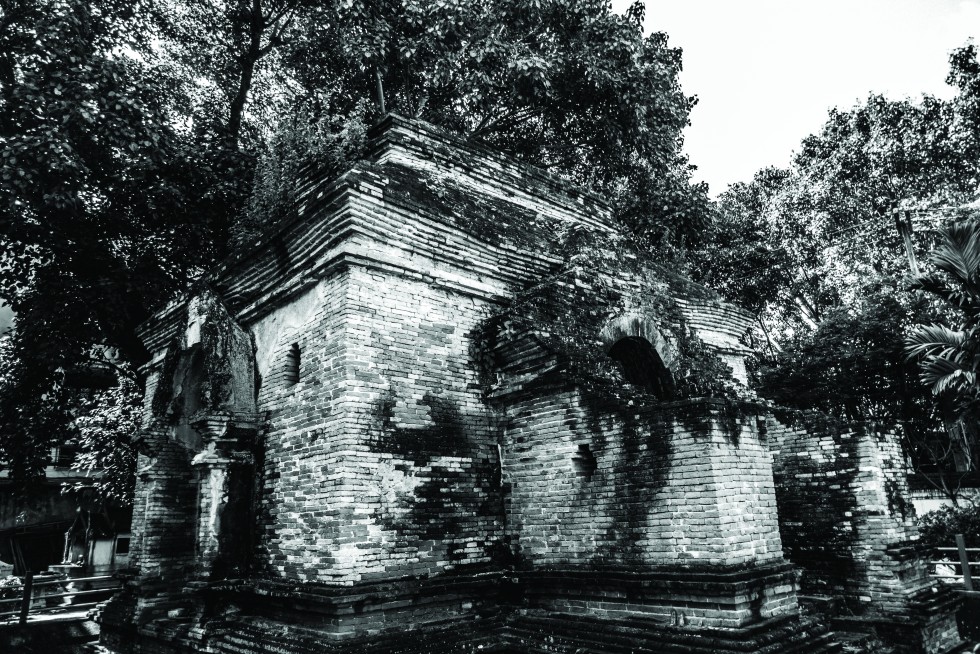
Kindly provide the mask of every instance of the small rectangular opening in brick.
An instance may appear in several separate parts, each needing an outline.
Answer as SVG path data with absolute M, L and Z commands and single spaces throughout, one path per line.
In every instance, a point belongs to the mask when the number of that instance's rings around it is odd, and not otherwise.
M 584 443 L 578 445 L 577 451 L 573 458 L 573 464 L 578 475 L 590 480 L 597 468 L 597 461 L 589 445 Z

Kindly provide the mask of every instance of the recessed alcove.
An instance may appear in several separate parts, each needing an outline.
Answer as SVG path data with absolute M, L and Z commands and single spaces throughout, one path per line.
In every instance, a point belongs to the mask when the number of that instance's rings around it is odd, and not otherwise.
M 301 355 L 299 343 L 293 343 L 287 351 L 283 376 L 286 387 L 296 385 L 300 380 L 300 369 Z
M 590 480 L 595 472 L 598 466 L 597 460 L 588 444 L 583 443 L 578 445 L 576 453 L 573 457 L 573 465 L 576 472 L 579 476 Z
M 673 379 L 670 371 L 657 351 L 649 341 L 642 337 L 628 336 L 618 340 L 608 351 L 608 355 L 619 363 L 626 382 L 646 390 L 661 400 L 670 400 L 673 396 Z

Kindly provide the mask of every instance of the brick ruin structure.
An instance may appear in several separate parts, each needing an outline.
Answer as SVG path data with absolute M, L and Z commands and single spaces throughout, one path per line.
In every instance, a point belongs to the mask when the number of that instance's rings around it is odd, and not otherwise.
M 799 573 L 783 550 L 817 579 L 821 554 L 794 536 L 808 501 L 819 503 L 829 521 L 845 506 L 859 534 L 836 551 L 856 566 L 863 547 L 862 572 L 845 590 L 860 604 L 862 588 L 873 588 L 864 613 L 907 626 L 917 652 L 942 653 L 958 640 L 947 603 L 923 603 L 934 590 L 917 559 L 906 520 L 893 520 L 881 493 L 898 498 L 897 477 L 874 493 L 864 457 L 826 451 L 810 461 L 821 473 L 804 472 L 806 426 L 783 424 L 763 405 L 716 399 L 661 400 L 638 407 L 601 396 L 563 376 L 553 354 L 527 331 L 498 339 L 493 354 L 494 382 L 489 390 L 474 359 L 473 336 L 493 308 L 564 262 L 531 230 L 508 239 L 466 214 L 475 207 L 518 225 L 536 223 L 609 233 L 618 229 L 601 199 L 493 151 L 419 122 L 390 116 L 372 132 L 371 155 L 347 173 L 307 193 L 297 214 L 207 275 L 194 295 L 157 313 L 140 332 L 150 352 L 131 546 L 132 571 L 122 591 L 102 611 L 102 644 L 117 652 L 607 652 L 832 652 L 839 648 L 827 627 L 799 610 Z M 676 340 L 637 301 L 636 310 L 609 317 L 594 348 L 621 362 L 631 383 L 670 383 Z M 752 317 L 705 292 L 680 285 L 672 290 L 687 326 L 744 381 L 744 335 Z M 829 483 L 834 469 L 842 475 L 836 504 L 813 498 L 812 482 Z M 773 478 L 773 444 L 786 489 L 782 498 Z
M 886 641 L 899 646 L 905 651 L 942 652 L 959 643 L 955 613 L 958 597 L 948 586 L 938 584 L 929 576 L 926 562 L 930 553 L 920 549 L 899 435 L 872 424 L 845 425 L 821 415 L 798 415 L 786 425 L 769 416 L 768 431 L 772 451 L 784 553 L 803 570 L 801 593 L 815 601 L 815 606 L 839 629 L 862 631 L 872 629 Z

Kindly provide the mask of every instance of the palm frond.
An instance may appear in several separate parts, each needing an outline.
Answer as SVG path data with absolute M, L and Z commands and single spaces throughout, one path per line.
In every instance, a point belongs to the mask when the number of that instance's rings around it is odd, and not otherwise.
M 955 365 L 950 361 L 943 359 L 935 359 L 927 362 L 922 366 L 921 380 L 932 389 L 933 394 L 938 395 L 951 391 L 958 392 L 966 391 L 976 383 L 976 373 Z
M 911 290 L 918 290 L 926 292 L 948 302 L 958 304 L 958 301 L 954 298 L 963 294 L 948 283 L 946 277 L 935 272 L 929 272 L 920 274 L 914 278 L 910 286 Z
M 962 330 L 954 330 L 938 324 L 920 325 L 905 338 L 905 351 L 909 359 L 924 357 L 932 357 L 955 358 L 962 354 L 969 339 L 970 332 Z
M 973 278 L 980 267 L 980 227 L 975 221 L 964 221 L 949 225 L 942 233 L 943 242 L 932 254 L 930 259 L 934 265 L 958 278 L 961 282 L 968 283 Z

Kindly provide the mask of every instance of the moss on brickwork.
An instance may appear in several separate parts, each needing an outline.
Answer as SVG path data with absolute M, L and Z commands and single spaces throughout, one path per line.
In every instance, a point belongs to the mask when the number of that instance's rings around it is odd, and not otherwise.
M 172 382 L 175 377 L 179 363 L 182 347 L 182 337 L 174 337 L 166 349 L 165 357 L 159 372 L 159 380 L 155 387 L 150 406 L 151 417 L 159 418 L 165 417 L 170 410 L 173 397 L 173 389 Z M 187 323 L 187 311 L 185 306 L 183 313 L 183 324 Z
M 640 244 L 623 233 L 602 232 L 582 225 L 557 224 L 547 231 L 547 238 L 536 239 L 538 244 L 564 263 L 548 277 L 516 290 L 510 303 L 496 309 L 473 331 L 471 357 L 480 370 L 483 392 L 489 397 L 500 389 L 501 349 L 511 342 L 532 338 L 558 362 L 557 375 L 583 388 L 589 396 L 623 404 L 629 411 L 664 400 L 704 397 L 742 398 L 744 393 L 732 376 L 732 370 L 691 329 L 675 294 L 672 276 L 640 263 L 649 257 Z M 607 354 L 602 331 L 617 317 L 636 314 L 649 320 L 675 354 L 670 364 L 671 379 L 670 390 L 664 397 L 655 397 L 648 389 L 626 383 L 621 366 Z
M 672 414 L 677 421 L 693 434 L 706 435 L 716 429 L 735 447 L 739 446 L 743 429 L 756 423 L 763 408 L 755 402 L 724 397 L 722 398 L 696 398 L 711 400 L 705 405 L 709 410 L 689 410 L 682 406 L 674 407 Z
M 794 413 L 791 425 L 770 424 L 774 445 L 776 482 L 781 534 L 787 557 L 803 570 L 802 588 L 805 593 L 833 595 L 842 598 L 862 629 L 879 625 L 878 633 L 905 652 L 945 651 L 958 641 L 949 612 L 952 603 L 931 578 L 917 542 L 913 513 L 906 498 L 907 486 L 898 435 L 881 430 L 872 424 L 850 424 L 815 413 Z
M 489 195 L 473 193 L 472 188 L 461 185 L 452 176 L 421 172 L 415 169 L 395 164 L 386 164 L 383 170 L 389 181 L 386 193 L 409 197 L 426 206 L 461 230 L 489 243 L 535 249 L 548 240 L 560 223 L 558 219 L 545 217 L 510 200 Z
M 224 305 L 214 292 L 206 289 L 198 295 L 199 306 L 198 313 L 203 367 L 207 374 L 201 381 L 200 388 L 202 408 L 207 411 L 254 411 L 255 384 L 254 379 L 254 358 L 252 338 L 232 319 Z
M 802 591 L 811 594 L 842 594 L 857 573 L 853 550 L 859 536 L 854 516 L 858 508 L 856 497 L 850 490 L 857 475 L 857 440 L 838 419 L 823 414 L 792 412 L 785 415 L 793 420 L 789 428 L 806 436 L 798 439 L 784 439 L 777 457 L 774 471 L 776 487 L 780 490 L 776 495 L 783 545 L 788 559 L 798 564 L 807 571 L 802 580 Z M 832 493 L 831 484 L 841 491 Z
M 907 488 L 903 489 L 899 482 L 893 478 L 887 478 L 884 483 L 889 512 L 895 514 L 899 515 L 903 518 L 914 517 L 915 513 L 914 507 L 907 496 Z
M 151 405 L 154 418 L 163 420 L 165 424 L 175 425 L 184 422 L 201 412 L 221 412 L 254 411 L 255 387 L 253 344 L 251 337 L 235 323 L 221 301 L 210 289 L 204 288 L 184 310 L 184 325 L 197 330 L 195 341 L 189 343 L 186 333 L 174 338 L 168 348 Z
M 635 402 L 607 392 L 582 389 L 577 396 L 580 400 L 579 407 L 584 415 L 583 424 L 601 456 L 614 462 L 605 476 L 612 480 L 612 500 L 614 504 L 609 511 L 612 518 L 592 558 L 592 564 L 600 567 L 615 564 L 642 565 L 647 554 L 642 544 L 649 536 L 648 518 L 655 505 L 658 494 L 668 485 L 672 450 L 671 425 L 662 412 L 645 410 Z M 594 488 L 584 485 L 580 491 L 582 503 L 590 502 Z M 573 413 L 567 423 L 573 434 L 579 427 Z
M 642 420 L 641 416 L 624 411 L 620 413 L 622 420 L 620 445 L 622 450 L 613 467 L 614 495 L 619 506 L 612 524 L 608 527 L 604 544 L 600 546 L 594 558 L 596 564 L 611 560 L 632 564 L 642 564 L 647 554 L 642 543 L 648 536 L 648 517 L 655 504 L 657 495 L 668 483 L 671 453 L 671 440 L 667 426 L 661 416 L 651 420 Z
M 404 479 L 394 503 L 375 510 L 374 517 L 384 529 L 393 533 L 401 546 L 428 542 L 423 547 L 443 548 L 449 563 L 465 560 L 475 548 L 492 557 L 500 558 L 499 535 L 488 534 L 478 537 L 471 534 L 458 543 L 453 537 L 465 533 L 463 524 L 479 516 L 493 517 L 499 514 L 500 472 L 497 456 L 489 457 L 485 441 L 486 424 L 474 424 L 473 418 L 463 415 L 455 399 L 427 391 L 410 413 L 424 412 L 427 416 L 426 424 L 409 426 L 398 423 L 396 407 L 400 399 L 395 392 L 390 390 L 379 398 L 374 409 L 376 427 L 368 443 L 369 450 L 380 455 L 390 455 L 395 469 Z

